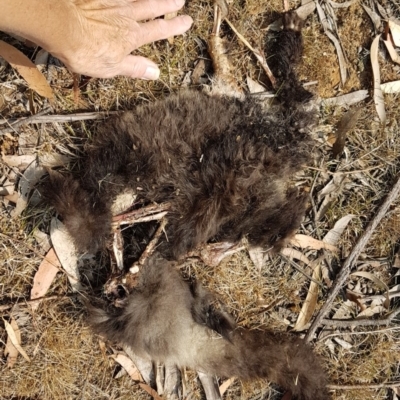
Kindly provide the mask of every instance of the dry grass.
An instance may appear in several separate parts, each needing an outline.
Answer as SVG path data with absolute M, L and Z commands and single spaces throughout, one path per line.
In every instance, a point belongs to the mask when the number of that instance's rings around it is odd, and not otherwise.
M 126 376 L 114 380 L 113 375 L 117 367 L 109 357 L 113 350 L 108 346 L 106 354 L 101 351 L 97 338 L 85 327 L 84 314 L 78 302 L 69 297 L 69 287 L 65 275 L 59 274 L 48 295 L 59 295 L 59 300 L 44 302 L 34 315 L 22 304 L 18 310 L 0 312 L 6 320 L 12 314 L 17 317 L 22 331 L 22 345 L 33 361 L 28 364 L 21 356 L 13 369 L 7 368 L 3 354 L 7 334 L 0 323 L 0 399 L 144 399 L 149 397 Z M 385 99 L 389 123 L 385 131 L 381 132 L 372 101 L 367 102 L 355 129 L 348 137 L 345 152 L 339 160 L 333 160 L 326 138 L 343 113 L 341 109 L 323 109 L 317 134 L 320 145 L 317 154 L 317 168 L 308 168 L 297 178 L 300 184 L 309 189 L 315 202 L 320 191 L 335 175 L 342 174 L 346 179 L 321 220 L 315 221 L 312 206 L 301 229 L 303 233 L 322 238 L 339 218 L 348 214 L 355 215 L 338 243 L 342 259 L 349 253 L 399 172 L 400 141 L 398 119 L 400 108 L 398 96 L 388 94 Z M 121 77 L 109 80 L 90 80 L 81 90 L 79 103 L 75 103 L 71 76 L 61 68 L 52 66 L 51 82 L 57 97 L 56 108 L 59 113 L 77 110 L 125 110 L 144 102 L 153 101 L 179 89 L 186 74 L 192 71 L 198 58 L 208 59 L 206 42 L 212 23 L 212 8 L 210 3 L 190 2 L 186 10 L 195 20 L 193 29 L 183 37 L 175 38 L 173 45 L 163 42 L 144 46 L 137 53 L 150 57 L 161 66 L 161 79 L 156 82 L 136 81 Z M 247 255 L 243 253 L 234 256 L 216 268 L 209 268 L 200 263 L 187 264 L 183 271 L 187 275 L 194 275 L 207 286 L 219 294 L 242 326 L 288 330 L 295 322 L 307 293 L 308 280 L 278 257 L 274 257 L 258 272 Z M 368 49 L 372 41 L 372 25 L 359 3 L 355 2 L 350 8 L 338 11 L 339 33 L 349 61 L 349 81 L 342 89 L 339 85 L 339 70 L 334 47 L 325 36 L 316 15 L 310 16 L 304 29 L 305 49 L 300 75 L 306 81 L 319 80 L 315 90 L 321 97 L 329 97 L 359 89 L 371 89 L 372 83 Z M 352 345 L 348 350 L 336 343 L 332 353 L 324 340 L 317 341 L 316 347 L 334 384 L 350 385 L 378 383 L 398 380 L 400 334 L 398 329 L 356 327 L 352 330 L 328 331 Z M 13 205 L 3 199 L 0 209 L 0 305 L 22 302 L 29 297 L 33 276 L 44 254 L 32 235 L 36 228 L 47 231 L 52 211 L 33 205 L 18 219 L 9 218 Z M 96 122 L 22 127 L 19 134 L 0 137 L 1 154 L 25 154 L 55 152 L 78 156 L 86 140 L 95 131 Z M 395 203 L 366 248 L 358 265 L 377 276 L 391 288 L 397 283 L 391 263 L 397 250 L 400 233 L 400 205 Z M 265 28 L 282 8 L 281 0 L 233 0 L 229 18 L 254 47 L 262 48 Z M 26 105 L 31 94 L 24 81 L 8 66 L 0 62 L 0 111 L 5 118 L 13 118 L 27 114 Z M 224 24 L 223 31 L 226 36 L 236 79 L 244 87 L 246 74 L 270 87 L 267 80 L 253 57 Z M 281 395 L 265 381 L 248 383 L 235 382 L 226 393 L 226 399 L 277 399 Z M 334 390 L 333 399 L 388 399 L 388 389 Z M 399 70 L 391 61 L 380 59 L 383 81 L 399 79 Z M 188 372 L 185 379 L 191 399 L 200 399 L 201 395 L 195 373 Z M 381 293 L 379 288 L 364 279 L 359 282 L 372 293 Z M 43 106 L 43 100 L 33 94 L 33 101 L 39 111 Z M 0 175 L 10 172 L 8 167 L 0 164 Z M 33 49 L 22 48 L 27 55 L 33 56 Z M 320 295 L 318 309 L 324 300 L 325 292 Z M 400 13 L 399 5 L 391 4 L 396 13 Z M 7 41 L 21 46 L 13 39 L 6 37 Z M 334 306 L 339 309 L 342 298 Z

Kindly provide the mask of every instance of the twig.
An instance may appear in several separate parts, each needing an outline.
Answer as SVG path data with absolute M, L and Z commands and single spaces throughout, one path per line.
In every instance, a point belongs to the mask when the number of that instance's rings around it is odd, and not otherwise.
M 170 203 L 163 203 L 161 204 L 157 205 L 152 204 L 148 206 L 143 207 L 139 209 L 118 215 L 113 217 L 112 222 L 113 227 L 117 227 L 126 224 L 132 224 L 146 222 L 163 218 L 167 213 L 167 212 L 170 207 Z
M 161 221 L 159 226 L 153 237 L 142 254 L 137 262 L 133 264 L 133 268 L 137 266 L 143 266 L 143 265 L 148 257 L 152 254 L 157 243 L 166 225 L 167 221 L 164 217 Z
M 377 384 L 372 384 L 350 385 L 335 385 L 333 384 L 327 385 L 327 388 L 333 390 L 351 390 L 372 389 L 377 389 L 386 388 L 399 387 L 400 385 L 400 381 L 394 381 L 396 382 L 392 382 Z
M 370 222 L 342 266 L 341 270 L 330 290 L 326 301 L 320 310 L 310 327 L 305 338 L 306 341 L 311 341 L 317 329 L 326 315 L 327 315 L 331 308 L 334 300 L 346 281 L 353 265 L 369 240 L 372 234 L 386 213 L 392 202 L 398 197 L 400 190 L 400 177 L 399 177 L 374 217 Z
M 90 120 L 101 119 L 113 114 L 120 113 L 116 111 L 100 112 L 96 112 L 78 113 L 63 115 L 42 115 L 51 110 L 49 109 L 45 109 L 39 113 L 16 121 L 6 128 L 0 130 L 0 136 L 8 133 L 15 132 L 16 128 L 17 128 L 23 125 L 39 123 L 53 123 L 57 122 L 60 123 L 80 121 L 86 120 Z
M 69 293 L 71 294 L 61 295 L 47 296 L 34 299 L 25 300 L 21 301 L 18 301 L 12 304 L 1 305 L 0 308 L 0 312 L 3 312 L 8 310 L 12 308 L 17 305 L 20 306 L 27 306 L 34 303 L 39 301 L 43 301 L 62 299 L 74 297 L 78 296 L 78 294 L 76 293 Z
M 341 328 L 351 327 L 364 326 L 381 326 L 390 324 L 395 317 L 400 313 L 400 309 L 398 309 L 393 311 L 385 318 L 373 320 L 373 319 L 362 318 L 362 319 L 339 320 L 331 319 L 322 319 L 321 324 L 334 327 Z
M 266 61 L 264 56 L 257 50 L 253 48 L 247 40 L 240 34 L 232 23 L 226 18 L 225 20 L 237 36 L 253 53 L 261 65 L 271 82 L 272 85 L 276 90 L 277 86 L 276 80 L 271 71 Z

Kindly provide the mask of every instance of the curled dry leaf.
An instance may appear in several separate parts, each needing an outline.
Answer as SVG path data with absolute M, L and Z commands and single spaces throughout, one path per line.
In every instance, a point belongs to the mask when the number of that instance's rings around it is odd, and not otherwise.
M 342 117 L 337 125 L 336 130 L 336 139 L 332 146 L 333 156 L 335 158 L 343 152 L 345 145 L 347 135 L 355 126 L 361 114 L 362 110 L 361 108 L 357 108 L 359 109 L 351 110 L 347 111 Z
M 338 248 L 329 244 L 319 240 L 307 235 L 301 234 L 297 234 L 290 240 L 290 244 L 297 247 L 313 249 L 314 250 L 319 250 L 324 249 L 329 250 L 333 252 L 337 252 Z
M 387 125 L 386 124 L 386 114 L 384 100 L 382 91 L 380 85 L 381 85 L 380 78 L 380 72 L 378 59 L 378 55 L 379 43 L 381 35 L 379 34 L 373 41 L 371 47 L 370 55 L 373 73 L 374 85 L 374 101 L 377 112 L 383 126 Z
M 13 368 L 13 367 L 16 363 L 19 353 L 17 349 L 13 344 L 11 340 L 10 336 L 8 336 L 4 352 L 5 357 L 6 355 L 7 363 L 7 367 L 9 368 Z M 21 344 L 21 333 L 19 328 L 14 318 L 11 318 L 11 320 L 10 324 L 12 328 L 14 331 L 16 339 L 19 344 Z
M 44 168 L 38 164 L 36 160 L 29 164 L 19 182 L 18 189 L 19 197 L 18 197 L 15 209 L 11 213 L 13 218 L 18 217 L 23 212 L 27 205 L 31 193 L 33 189 L 40 179 L 46 172 Z
M 81 287 L 79 280 L 78 262 L 78 258 L 75 247 L 69 234 L 65 227 L 57 218 L 52 218 L 50 226 L 50 235 L 52 244 L 56 254 L 66 274 L 73 290 L 74 291 L 79 291 Z
M 384 305 L 388 310 L 390 302 L 389 295 L 389 290 L 386 284 L 381 280 L 371 273 L 370 273 L 366 271 L 357 271 L 353 273 L 352 272 L 351 276 L 358 276 L 363 277 L 372 281 L 380 288 L 385 291 L 385 295 L 386 299 Z
M 296 259 L 303 262 L 304 263 L 309 266 L 313 265 L 312 264 L 312 263 L 308 258 L 308 257 L 303 254 L 299 251 L 295 249 L 291 248 L 284 248 L 279 252 L 283 255 L 287 257 L 291 260 Z
M 43 74 L 40 72 L 32 61 L 21 52 L 14 47 L 0 40 L 0 55 L 19 72 L 26 81 L 31 89 L 35 91 L 42 96 L 54 100 L 54 93 Z
M 5 323 L 5 328 L 8 335 L 8 337 L 13 345 L 17 350 L 25 359 L 25 360 L 29 362 L 31 361 L 29 357 L 21 346 L 20 343 L 20 337 L 18 340 L 18 335 L 11 324 L 9 323 L 4 319 L 3 318 L 4 325 Z
M 351 214 L 348 214 L 337 221 L 332 229 L 327 233 L 323 239 L 324 242 L 329 244 L 332 245 L 336 245 L 338 242 L 344 230 L 347 226 L 348 224 L 355 215 Z
M 47 254 L 41 263 L 34 277 L 33 281 L 33 285 L 31 291 L 31 300 L 40 298 L 44 296 L 47 292 L 51 285 L 56 275 L 59 271 L 61 266 L 57 256 L 52 248 Z M 31 307 L 34 312 L 39 306 L 40 301 L 31 303 Z
M 307 324 L 309 323 L 311 319 L 317 304 L 319 289 L 318 284 L 314 281 L 318 281 L 320 278 L 320 273 L 321 271 L 319 263 L 314 269 L 312 277 L 313 281 L 311 281 L 306 299 L 304 302 L 295 325 L 294 330 L 301 331 L 305 329 Z

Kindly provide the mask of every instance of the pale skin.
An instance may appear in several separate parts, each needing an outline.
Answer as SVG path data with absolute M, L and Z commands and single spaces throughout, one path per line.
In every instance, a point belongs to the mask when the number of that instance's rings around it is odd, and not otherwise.
M 183 7 L 185 0 L 0 0 L 0 30 L 19 35 L 39 45 L 58 58 L 73 72 L 95 77 L 108 78 L 118 75 L 144 79 L 159 79 L 159 68 L 154 62 L 144 57 L 129 54 L 144 44 L 182 34 L 189 29 L 193 21 L 187 14 L 169 20 L 153 18 L 177 11 Z

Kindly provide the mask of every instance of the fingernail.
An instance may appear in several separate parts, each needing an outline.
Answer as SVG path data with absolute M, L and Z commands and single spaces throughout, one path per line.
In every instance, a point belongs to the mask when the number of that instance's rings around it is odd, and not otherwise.
M 193 20 L 190 16 L 186 15 L 184 15 L 181 17 L 184 23 L 185 24 L 189 26 L 191 26 L 193 22 Z
M 142 75 L 142 79 L 149 80 L 156 80 L 158 79 L 160 74 L 160 70 L 157 67 L 149 66 L 146 70 L 143 76 Z
M 175 0 L 175 3 L 177 7 L 182 8 L 185 3 L 185 0 Z

